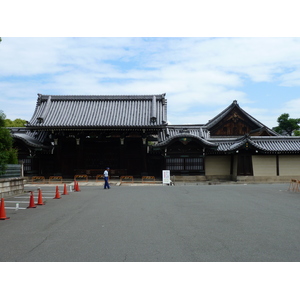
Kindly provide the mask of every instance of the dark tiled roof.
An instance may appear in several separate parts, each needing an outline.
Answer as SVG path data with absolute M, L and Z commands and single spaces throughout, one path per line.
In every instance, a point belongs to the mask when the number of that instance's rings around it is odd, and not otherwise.
M 50 146 L 46 146 L 38 140 L 32 137 L 25 133 L 13 133 L 12 136 L 13 138 L 21 140 L 26 144 L 31 147 L 36 148 L 48 149 L 52 148 Z
M 45 145 L 44 141 L 48 134 L 47 132 L 42 132 L 44 131 L 38 132 L 34 132 L 28 131 L 26 127 L 11 127 L 7 129 L 9 129 L 11 133 L 11 135 L 14 139 L 23 141 L 24 143 L 30 147 L 35 148 L 49 149 L 53 147 L 49 145 Z
M 186 137 L 194 138 L 198 140 L 207 147 L 214 150 L 217 153 L 235 151 L 243 147 L 247 142 L 256 149 L 264 152 L 300 153 L 300 137 L 278 136 L 251 136 L 247 135 L 240 137 L 210 137 L 210 133 L 206 126 L 200 125 L 168 125 L 158 134 L 158 143 L 154 146 L 158 147 L 162 147 L 166 146 L 175 139 Z
M 222 152 L 226 152 L 235 151 L 239 149 L 248 143 L 255 148 L 262 151 L 267 152 L 274 152 L 279 153 L 277 152 L 288 153 L 300 153 L 300 137 L 275 136 L 269 137 L 262 137 L 258 136 L 256 137 L 247 136 L 237 139 L 227 139 L 229 138 L 217 139 L 212 138 L 208 140 L 219 145 L 217 151 Z
M 29 128 L 47 128 L 70 127 L 74 128 L 83 127 L 150 127 L 161 126 L 166 124 L 167 114 L 167 101 L 165 98 L 165 94 L 153 95 L 97 96 L 65 96 L 39 95 L 35 111 L 33 116 L 28 125 Z
M 246 143 L 260 151 L 268 153 L 300 153 L 300 137 L 281 136 L 271 130 L 258 121 L 241 109 L 235 101 L 226 109 L 205 125 L 167 125 L 167 101 L 164 94 L 159 95 L 109 96 L 61 96 L 39 95 L 35 111 L 30 123 L 27 128 L 11 129 L 12 136 L 23 141 L 30 147 L 41 148 L 46 149 L 52 146 L 46 146 L 45 140 L 50 128 L 81 128 L 102 127 L 106 128 L 139 127 L 156 127 L 160 129 L 158 136 L 158 142 L 157 147 L 162 147 L 166 146 L 175 139 L 180 138 L 193 138 L 197 140 L 209 149 L 213 150 L 216 153 L 232 152 L 244 147 Z M 236 106 L 255 123 L 259 127 L 274 133 L 274 136 L 252 136 L 246 135 L 242 137 L 211 137 L 209 130 L 223 118 Z
M 175 136 L 169 138 L 164 141 L 161 142 L 155 145 L 157 147 L 164 146 L 168 144 L 173 140 L 175 139 L 186 138 L 193 138 L 200 141 L 203 144 L 207 147 L 216 148 L 217 146 L 217 144 L 213 143 L 212 142 L 198 136 L 196 136 L 192 134 L 182 133 L 184 134 L 178 134 Z
M 255 146 L 264 150 L 274 152 L 272 151 L 281 152 L 299 152 L 300 150 L 300 138 L 298 137 L 294 137 L 279 136 L 275 137 L 267 137 L 269 138 L 257 137 L 253 138 L 249 141 Z
M 209 141 L 208 140 L 209 136 L 209 132 L 206 128 L 201 125 L 172 125 L 174 126 L 169 125 L 171 126 L 166 126 L 159 134 L 157 147 L 164 146 L 171 142 L 172 140 L 180 138 L 193 138 L 198 140 L 202 143 L 206 145 L 207 147 L 211 147 L 215 148 L 217 145 Z
M 209 131 L 202 125 L 167 125 L 161 132 L 159 137 L 159 141 L 163 141 L 167 139 L 178 135 L 179 134 L 189 134 L 206 139 L 210 137 Z

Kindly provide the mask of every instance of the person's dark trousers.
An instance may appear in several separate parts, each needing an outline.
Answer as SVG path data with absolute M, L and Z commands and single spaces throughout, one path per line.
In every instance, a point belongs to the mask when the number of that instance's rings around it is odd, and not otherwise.
M 104 182 L 105 180 L 104 185 L 104 189 L 108 188 L 109 190 L 110 187 L 108 181 L 108 177 L 104 177 Z

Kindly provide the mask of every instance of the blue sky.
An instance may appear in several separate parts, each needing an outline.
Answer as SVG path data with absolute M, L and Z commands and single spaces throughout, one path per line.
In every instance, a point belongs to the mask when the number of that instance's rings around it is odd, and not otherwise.
M 37 93 L 57 95 L 117 95 L 158 94 L 165 93 L 168 101 L 168 120 L 170 124 L 204 124 L 236 100 L 244 110 L 269 127 L 277 126 L 277 117 L 283 113 L 289 113 L 292 118 L 300 118 L 300 37 L 276 37 L 283 31 L 263 31 L 262 27 L 252 33 L 252 28 L 248 31 L 230 31 L 233 24 L 239 29 L 240 14 L 223 15 L 217 30 L 199 31 L 197 36 L 193 30 L 186 37 L 177 37 L 181 32 L 181 26 L 174 32 L 158 26 L 149 34 L 147 26 L 144 37 L 137 28 L 144 27 L 136 23 L 135 31 L 131 31 L 132 24 L 123 23 L 115 30 L 104 32 L 95 32 L 89 28 L 83 33 L 92 37 L 72 38 L 63 36 L 75 36 L 71 26 L 65 30 L 60 27 L 53 28 L 41 31 L 39 26 L 41 19 L 38 13 L 32 12 L 29 24 L 24 22 L 22 27 L 4 32 L 0 46 L 0 107 L 9 119 L 20 118 L 30 120 L 36 105 Z M 142 23 L 156 23 L 159 18 L 154 15 L 145 17 L 149 21 Z M 216 35 L 224 24 L 229 24 L 229 30 Z M 188 28 L 185 33 L 190 31 L 191 20 L 185 17 Z M 266 21 L 262 14 L 255 22 Z M 42 27 L 49 19 L 44 15 Z M 281 6 L 277 6 L 276 14 L 280 14 Z M 74 27 L 80 35 L 84 36 L 78 27 Z M 136 15 L 137 21 L 141 20 L 141 15 Z M 179 15 L 181 11 L 179 7 L 175 14 Z M 174 19 L 169 20 L 170 24 L 175 24 Z M 124 24 L 125 32 L 119 30 Z M 248 13 L 253 16 L 254 9 Z

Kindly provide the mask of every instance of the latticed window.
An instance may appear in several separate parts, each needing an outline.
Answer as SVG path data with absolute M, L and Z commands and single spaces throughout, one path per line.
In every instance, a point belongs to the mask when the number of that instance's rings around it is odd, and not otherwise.
M 183 170 L 184 168 L 184 158 L 167 158 L 166 161 L 166 169 L 169 170 Z
M 199 170 L 200 171 L 204 170 L 203 158 L 186 158 L 185 161 L 185 170 L 191 170 L 195 171 Z
M 166 158 L 166 169 L 177 172 L 175 171 L 184 171 L 199 172 L 203 172 L 204 170 L 204 159 L 203 157 L 193 158 L 184 158 L 180 157 L 182 158 Z
M 30 158 L 25 158 L 27 159 L 23 159 L 24 165 L 24 171 L 31 171 L 32 169 L 32 159 Z

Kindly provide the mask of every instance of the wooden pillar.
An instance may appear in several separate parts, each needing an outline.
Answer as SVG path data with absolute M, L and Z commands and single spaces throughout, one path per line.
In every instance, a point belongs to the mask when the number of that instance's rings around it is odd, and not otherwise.
M 82 142 L 80 138 L 76 138 L 76 168 L 74 169 L 83 169 L 85 168 L 84 163 L 84 158 L 82 156 Z
M 125 162 L 125 147 L 126 149 L 125 143 L 125 139 L 126 138 L 122 137 L 120 139 L 120 144 L 119 151 L 120 161 L 119 165 L 120 169 L 126 169 Z
M 57 138 L 55 138 L 54 141 L 55 146 L 54 151 L 55 159 L 54 168 L 54 172 L 56 173 L 60 173 L 62 169 L 61 149 L 61 140 L 60 140 Z
M 142 171 L 143 173 L 147 173 L 148 169 L 147 168 L 147 140 L 146 138 L 142 138 L 142 150 L 141 148 L 142 152 Z
M 280 155 L 276 154 L 276 172 L 277 176 L 280 176 L 280 171 L 279 160 L 279 156 Z

